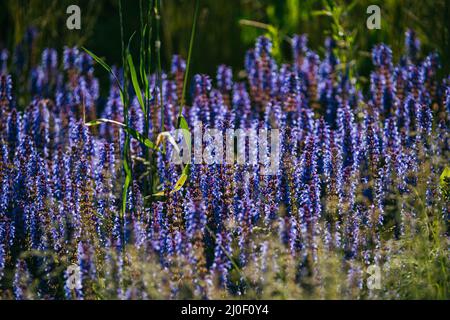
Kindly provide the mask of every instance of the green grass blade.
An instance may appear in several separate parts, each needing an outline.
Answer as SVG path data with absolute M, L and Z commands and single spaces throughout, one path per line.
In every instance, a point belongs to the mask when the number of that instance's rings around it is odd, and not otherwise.
M 187 164 L 183 169 L 182 173 L 180 177 L 177 181 L 174 187 L 170 192 L 170 194 L 173 194 L 181 190 L 181 189 L 185 184 L 189 177 L 190 171 L 190 164 Z M 163 197 L 165 196 L 167 191 L 163 191 L 153 194 L 153 197 Z
M 448 167 L 446 166 L 440 176 L 440 184 L 442 188 L 445 188 L 447 183 L 446 181 L 450 180 L 450 167 Z
M 146 71 L 147 50 L 145 48 L 145 40 L 143 40 L 141 41 L 140 56 L 141 54 L 140 68 L 140 73 L 141 83 L 143 83 L 144 87 L 144 92 L 145 102 L 149 103 L 148 102 L 150 98 L 149 93 L 149 83 Z M 142 34 L 142 38 L 145 39 L 147 36 L 148 29 L 148 25 L 145 25 Z
M 145 117 L 146 121 L 145 122 L 145 131 L 147 135 L 149 130 L 150 124 L 150 99 L 153 97 L 150 91 L 150 87 L 149 82 L 147 77 L 147 73 L 150 74 L 151 72 L 150 67 L 151 69 L 152 52 L 151 45 L 153 30 L 153 9 L 152 11 L 153 5 L 154 0 L 149 0 L 148 3 L 147 22 L 148 28 L 147 37 L 147 58 L 146 65 L 149 71 L 144 73 L 146 74 L 145 78 L 146 100 L 147 105 Z
M 109 73 L 113 76 L 121 92 L 121 94 L 123 94 L 123 90 L 120 82 L 115 73 L 113 72 L 111 67 L 99 57 L 95 54 L 86 48 L 84 47 L 81 48 L 89 55 L 98 63 Z
M 191 133 L 187 121 L 183 115 L 181 115 L 178 119 L 178 128 L 184 130 L 182 131 L 184 139 L 189 147 L 189 148 L 193 147 L 191 145 Z
M 90 127 L 99 125 L 103 123 L 107 123 L 115 125 L 120 127 L 135 139 L 149 148 L 153 149 L 153 150 L 161 152 L 161 151 L 152 141 L 147 138 L 142 134 L 136 130 L 128 126 L 123 123 L 119 122 L 113 120 L 100 118 L 86 123 L 86 126 Z
M 196 0 L 196 4 L 195 9 L 193 25 L 192 26 L 190 42 L 189 47 L 188 58 L 186 66 L 185 78 L 184 79 L 183 88 L 179 113 L 179 118 L 182 114 L 182 111 L 185 104 L 185 101 L 187 85 L 189 74 L 190 66 L 192 55 L 193 47 L 195 38 L 195 34 L 198 17 L 199 5 L 199 0 Z
M 158 134 L 156 146 L 159 146 L 165 138 L 166 139 L 167 139 L 172 146 L 174 147 L 175 151 L 179 153 L 180 151 L 176 142 L 172 135 L 171 136 L 170 132 L 163 132 Z M 163 145 L 163 149 L 164 151 L 164 147 Z
M 89 50 L 87 48 L 83 47 L 81 48 L 87 53 L 98 63 L 107 71 L 111 73 L 112 71 L 111 67 L 107 64 L 99 57 Z
M 161 55 L 161 51 L 160 28 L 161 21 L 160 10 L 160 0 L 155 0 L 155 5 L 154 9 L 156 22 L 156 36 L 155 47 L 157 62 L 157 77 L 158 81 L 160 106 L 160 111 L 161 131 L 165 131 L 165 113 L 163 100 L 162 83 L 162 76 Z
M 131 54 L 129 53 L 128 52 L 127 59 L 127 60 L 130 71 L 132 83 L 134 90 L 139 102 L 141 108 L 144 113 L 145 113 L 145 107 L 143 99 L 142 94 L 138 80 L 136 71 Z
M 124 165 L 123 165 L 125 173 L 125 179 L 123 187 L 122 198 L 122 213 L 124 214 L 126 211 L 127 201 L 128 195 L 128 191 L 132 178 L 132 173 L 128 161 L 124 161 Z M 126 160 L 129 156 L 129 149 L 125 147 L 124 152 L 124 157 Z M 129 136 L 127 136 L 127 138 L 126 145 L 129 144 Z
M 144 83 L 144 76 L 143 78 L 145 67 L 145 56 L 146 52 L 144 49 L 143 51 L 145 42 L 147 25 L 145 23 L 144 25 L 143 8 L 143 0 L 139 0 L 140 25 L 140 32 L 141 30 L 140 39 L 140 48 L 139 52 L 140 56 L 139 65 L 139 71 L 140 79 L 141 83 Z
M 119 8 L 120 32 L 121 39 L 122 59 L 122 63 L 124 71 L 123 87 L 125 88 L 121 94 L 122 101 L 123 105 L 124 123 L 128 125 L 128 105 L 129 101 L 128 88 L 128 80 L 127 65 L 126 61 L 127 53 L 125 46 L 124 29 L 124 23 L 122 5 L 122 0 L 118 0 Z M 126 131 L 125 137 L 125 141 L 123 151 L 123 167 L 126 175 L 123 187 L 122 200 L 122 220 L 126 211 L 126 207 L 128 195 L 128 189 L 130 184 L 132 180 L 132 172 L 131 167 L 129 164 L 131 160 L 129 152 L 130 148 L 130 136 Z

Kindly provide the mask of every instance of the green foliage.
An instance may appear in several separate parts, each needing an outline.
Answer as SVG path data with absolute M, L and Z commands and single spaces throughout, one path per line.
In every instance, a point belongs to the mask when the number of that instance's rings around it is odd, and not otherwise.
M 341 62 L 340 68 L 344 70 L 352 79 L 355 77 L 355 66 L 357 58 L 356 34 L 359 30 L 354 28 L 351 32 L 347 27 L 350 13 L 357 3 L 355 0 L 350 4 L 346 6 L 342 5 L 341 1 L 335 1 L 323 0 L 323 10 L 313 11 L 313 15 L 330 17 L 331 21 L 331 31 L 327 32 L 337 44 L 336 54 Z
M 183 116 L 182 115 L 182 109 L 184 106 L 186 102 L 186 95 L 187 85 L 189 77 L 189 73 L 192 57 L 192 53 L 194 44 L 196 29 L 197 22 L 198 18 L 199 4 L 199 0 L 196 0 L 195 10 L 193 23 L 192 25 L 191 36 L 189 46 L 188 58 L 186 66 L 185 78 L 184 78 L 182 95 L 181 100 L 181 105 L 179 113 L 179 117 Z
M 379 250 L 382 254 L 380 263 L 381 277 L 380 289 L 369 289 L 367 285 L 369 274 L 363 259 L 353 259 L 344 263 L 343 252 L 326 246 L 324 242 L 318 242 L 316 267 L 313 274 L 298 273 L 304 259 L 292 255 L 290 251 L 275 234 L 279 225 L 274 225 L 267 229 L 253 230 L 252 249 L 256 254 L 254 259 L 242 267 L 236 264 L 233 256 L 227 253 L 233 267 L 230 273 L 232 283 L 244 285 L 246 289 L 244 294 L 238 297 L 230 293 L 213 277 L 209 279 L 207 287 L 209 297 L 215 299 L 385 299 L 393 300 L 402 299 L 435 299 L 446 300 L 450 299 L 449 285 L 450 281 L 448 250 L 449 244 L 445 224 L 439 209 L 442 203 L 437 202 L 429 208 L 418 205 L 408 208 L 408 212 L 416 212 L 405 221 L 408 227 L 404 235 L 398 240 L 383 241 Z M 84 298 L 89 299 L 119 299 L 118 292 L 131 292 L 131 299 L 203 299 L 203 295 L 196 290 L 199 281 L 196 277 L 196 266 L 188 262 L 183 255 L 174 255 L 169 266 L 162 268 L 158 257 L 134 246 L 127 246 L 125 250 L 127 254 L 123 264 L 122 280 L 118 282 L 116 270 L 112 269 L 116 265 L 119 258 L 113 249 L 98 249 L 95 258 L 98 276 L 92 286 L 92 295 Z M 46 256 L 46 263 L 41 268 L 48 268 L 46 279 L 54 279 L 68 267 L 63 261 L 70 261 L 69 257 L 36 251 L 29 251 L 20 258 Z M 418 203 L 420 198 L 425 198 L 425 185 L 418 185 L 417 195 L 403 200 Z M 31 299 L 37 298 L 38 284 L 37 280 L 26 289 L 25 295 Z M 359 278 L 360 283 L 355 283 L 353 279 L 348 277 L 349 269 L 353 270 L 355 278 Z M 235 234 L 232 241 L 238 242 Z M 3 298 L 7 298 L 8 293 L 4 292 Z M 214 232 L 207 230 L 213 238 Z M 302 280 L 298 285 L 299 276 Z
M 177 148 L 175 141 L 169 132 L 161 132 L 158 136 L 156 145 L 147 138 L 148 133 L 149 111 L 150 86 L 146 72 L 145 67 L 151 65 L 151 50 L 146 51 L 145 46 L 145 37 L 147 33 L 147 25 L 144 25 L 142 11 L 141 14 L 141 32 L 140 63 L 139 74 L 141 83 L 139 81 L 132 55 L 130 52 L 130 46 L 135 33 L 130 37 L 127 49 L 124 49 L 123 36 L 123 21 L 121 0 L 119 0 L 119 8 L 124 65 L 128 67 L 129 74 L 134 91 L 144 115 L 146 115 L 145 122 L 146 132 L 140 133 L 136 130 L 128 126 L 128 95 L 123 89 L 122 85 L 108 64 L 92 52 L 83 48 L 91 57 L 113 76 L 117 83 L 121 93 L 122 102 L 124 106 L 124 113 L 125 123 L 121 123 L 110 119 L 98 119 L 85 124 L 88 126 L 94 126 L 104 123 L 116 125 L 120 126 L 128 135 L 133 137 L 146 147 L 159 152 L 165 153 L 164 144 L 162 149 L 158 149 L 164 138 L 165 138 Z M 197 0 L 196 5 L 189 46 L 189 52 L 184 82 L 178 121 L 178 127 L 182 129 L 184 137 L 189 146 L 191 145 L 190 130 L 188 124 L 182 113 L 185 102 L 186 91 L 189 74 L 189 68 L 192 56 L 192 52 L 194 44 L 199 7 L 199 0 Z M 149 2 L 148 10 L 149 24 L 151 16 L 155 17 L 157 28 L 155 46 L 157 54 L 158 74 L 158 79 L 160 92 L 161 124 L 161 130 L 164 131 L 164 106 L 162 96 L 162 74 L 160 52 L 161 44 L 159 36 L 159 27 L 161 18 L 159 14 L 159 0 Z M 122 202 L 122 212 L 125 212 L 128 194 L 128 188 L 132 180 L 131 166 L 129 164 L 129 139 L 126 138 L 123 157 L 124 169 L 126 175 L 123 189 Z M 170 192 L 172 194 L 179 191 L 185 184 L 189 177 L 190 171 L 190 165 L 186 165 L 183 169 L 180 177 Z M 153 197 L 163 197 L 168 191 L 163 191 L 153 194 Z M 127 72 L 125 72 L 125 79 L 124 86 L 126 87 Z M 140 10 L 143 11 L 142 1 L 140 1 Z M 141 92 L 145 92 L 145 102 Z M 150 168 L 150 172 L 155 171 L 155 168 Z M 154 189 L 151 186 L 150 192 Z M 141 60 L 147 58 L 147 61 Z M 145 86 L 142 89 L 141 84 Z
M 130 53 L 128 53 L 127 58 L 128 64 L 130 71 L 132 83 L 134 90 L 140 106 L 143 112 L 145 113 L 145 107 L 141 89 L 138 80 L 132 57 Z
M 403 47 L 403 33 L 408 26 L 417 30 L 426 49 L 440 50 L 444 67 L 444 72 L 448 73 L 450 54 L 449 27 L 445 20 L 450 14 L 448 1 L 441 0 L 430 3 L 419 1 L 328 1 L 297 0 L 277 1 L 259 0 L 234 3 L 212 0 L 196 1 L 194 9 L 191 2 L 175 0 L 165 2 L 159 8 L 159 1 L 149 1 L 146 22 L 144 15 L 144 4 L 140 1 L 140 32 L 139 71 L 134 63 L 130 46 L 124 47 L 125 25 L 135 16 L 123 17 L 121 0 L 119 2 L 122 60 L 125 77 L 123 85 L 106 62 L 89 50 L 83 49 L 114 78 L 120 89 L 125 118 L 124 123 L 106 119 L 99 119 L 86 123 L 87 127 L 105 123 L 119 126 L 127 133 L 123 149 L 123 166 L 125 177 L 122 192 L 122 215 L 126 210 L 128 189 L 133 179 L 130 157 L 130 136 L 146 147 L 150 173 L 155 171 L 153 152 L 165 152 L 159 148 L 163 138 L 173 142 L 173 137 L 164 130 L 164 118 L 161 119 L 161 132 L 156 143 L 148 140 L 150 87 L 147 75 L 156 64 L 160 86 L 162 65 L 172 51 L 187 53 L 175 45 L 186 44 L 189 37 L 188 57 L 177 127 L 183 130 L 184 140 L 191 146 L 190 128 L 183 114 L 188 88 L 189 75 L 193 72 L 214 72 L 216 61 L 227 61 L 240 69 L 242 53 L 258 34 L 264 33 L 273 40 L 275 58 L 280 61 L 290 59 L 289 33 L 309 33 L 312 48 L 321 48 L 325 36 L 332 36 L 338 44 L 336 53 L 342 63 L 341 68 L 349 72 L 351 78 L 355 77 L 356 63 L 361 66 L 370 65 L 369 49 L 376 43 L 383 41 L 393 45 L 394 56 L 398 57 Z M 450 299 L 447 222 L 441 208 L 448 208 L 450 189 L 450 168 L 446 166 L 439 177 L 433 176 L 431 182 L 437 189 L 432 205 L 426 205 L 427 180 L 430 175 L 425 163 L 414 193 L 407 196 L 398 195 L 392 200 L 397 207 L 404 206 L 403 235 L 398 239 L 381 242 L 382 283 L 380 290 L 369 290 L 365 284 L 358 286 L 347 278 L 349 269 L 354 270 L 365 280 L 367 267 L 361 258 L 344 263 L 343 252 L 319 243 L 317 268 L 311 275 L 299 274 L 303 260 L 293 256 L 276 236 L 279 225 L 253 229 L 253 249 L 259 253 L 264 245 L 268 252 L 243 267 L 236 265 L 232 256 L 226 253 L 232 264 L 231 279 L 246 286 L 246 293 L 240 298 L 275 299 L 333 299 L 337 298 L 428 299 Z M 141 252 L 136 248 L 126 248 L 127 256 L 124 262 L 124 279 L 120 282 L 113 278 L 115 273 L 105 262 L 107 254 L 118 260 L 112 252 L 97 250 L 98 282 L 93 284 L 93 296 L 87 298 L 116 299 L 119 286 L 123 291 L 135 288 L 147 293 L 146 298 L 173 298 L 174 287 L 179 289 L 177 298 L 203 298 L 196 291 L 195 266 L 177 256 L 167 268 L 162 268 L 157 257 Z M 13 22 L 14 44 L 19 43 L 30 21 L 53 39 L 58 26 L 64 21 L 64 12 L 55 11 L 56 7 L 70 2 L 53 0 L 45 9 L 36 1 L 30 0 L 27 7 L 22 1 L 5 1 L 7 14 Z M 126 89 L 129 79 L 145 116 L 145 132 L 141 133 L 128 125 L 129 96 Z M 190 165 L 185 165 L 179 178 L 171 189 L 156 192 L 151 181 L 147 193 L 150 199 L 164 197 L 180 191 L 189 179 Z M 366 9 L 369 4 L 378 4 L 382 9 L 382 31 L 370 31 L 365 28 Z M 94 22 L 88 22 L 83 35 L 94 35 L 89 40 L 74 33 L 62 33 L 61 44 L 88 44 L 96 41 Z M 71 257 L 51 257 L 48 277 L 59 275 L 67 266 L 60 261 L 69 261 Z M 236 298 L 214 279 L 210 279 L 210 296 L 218 298 Z M 113 2 L 107 0 L 95 1 L 91 11 L 83 11 L 90 21 L 95 21 L 100 14 L 99 9 Z M 152 61 L 153 18 L 161 13 L 166 19 L 157 19 L 156 62 Z M 186 16 L 187 9 L 193 9 L 194 15 L 190 37 L 185 31 L 191 22 Z M 194 46 L 197 28 L 200 30 L 195 52 L 202 52 L 202 59 L 194 59 Z M 37 285 L 33 284 L 28 288 L 27 297 L 35 297 Z M 28 252 L 27 255 L 42 255 L 42 252 Z M 41 37 L 39 46 L 47 46 Z M 162 116 L 165 108 L 160 98 Z M 296 280 L 300 275 L 302 279 L 300 286 Z M 391 233 L 387 225 L 384 234 Z M 161 46 L 160 31 L 165 47 Z M 214 20 L 217 14 L 223 20 Z M 232 232 L 235 244 L 237 234 Z M 218 33 L 224 37 L 218 40 Z
M 188 147 L 192 145 L 191 137 L 191 133 L 187 121 L 183 115 L 180 115 L 178 119 L 178 128 L 182 130 L 185 141 Z
M 446 166 L 440 176 L 440 187 L 444 196 L 447 200 L 448 201 L 450 201 L 450 168 Z
M 122 123 L 113 120 L 105 119 L 100 118 L 86 123 L 86 126 L 96 126 L 101 124 L 104 123 L 116 125 L 120 127 L 126 132 L 138 141 L 147 147 L 156 151 L 162 152 L 156 145 L 142 134 L 140 133 L 136 130 Z
M 348 62 L 356 59 L 360 77 L 368 78 L 371 67 L 369 52 L 374 45 L 381 42 L 389 43 L 392 47 L 394 58 L 398 58 L 404 50 L 404 33 L 408 27 L 417 32 L 425 51 L 436 50 L 440 53 L 443 67 L 442 74 L 448 74 L 450 69 L 450 28 L 447 22 L 450 11 L 450 2 L 445 0 L 432 1 L 406 0 L 373 1 L 365 0 L 356 1 L 340 0 L 335 1 L 295 0 L 278 1 L 270 0 L 246 0 L 230 1 L 202 0 L 198 13 L 198 39 L 191 65 L 191 72 L 213 74 L 217 65 L 224 62 L 238 70 L 242 69 L 245 50 L 252 46 L 255 38 L 259 35 L 268 33 L 275 39 L 274 46 L 279 45 L 279 52 L 275 58 L 290 59 L 290 47 L 285 35 L 300 34 L 305 33 L 309 35 L 310 47 L 316 50 L 322 47 L 326 35 L 339 34 L 334 31 L 336 19 L 328 15 L 317 15 L 317 12 L 328 11 L 327 6 L 331 5 L 335 13 L 340 13 L 339 23 L 343 28 L 344 34 L 352 44 Z M 65 10 L 72 2 L 68 0 L 52 0 L 48 1 L 36 0 L 10 0 L 0 2 L 0 46 L 14 47 L 23 37 L 26 27 L 33 25 L 42 30 L 36 45 L 36 53 L 46 46 L 83 45 L 97 52 L 109 52 L 112 63 L 117 64 L 122 63 L 117 44 L 109 36 L 119 31 L 116 20 L 117 0 L 100 0 L 80 3 L 82 11 L 82 32 L 73 32 L 63 28 L 67 17 Z M 161 20 L 161 63 L 163 70 L 168 68 L 173 52 L 188 56 L 189 47 L 185 46 L 190 40 L 191 14 L 196 10 L 193 1 L 181 0 L 166 0 L 161 3 L 161 16 L 167 18 Z M 128 14 L 123 16 L 126 34 L 131 30 L 137 30 L 142 20 L 141 31 L 146 27 L 146 36 L 151 37 L 153 24 L 140 11 L 140 2 L 145 0 L 123 2 L 124 10 Z M 366 30 L 367 7 L 373 3 L 381 7 L 382 26 L 381 30 Z M 270 32 L 266 29 L 243 26 L 238 22 L 242 20 L 253 21 L 274 27 Z M 151 49 L 147 40 L 146 55 L 150 55 Z M 153 67 L 146 65 L 147 70 Z

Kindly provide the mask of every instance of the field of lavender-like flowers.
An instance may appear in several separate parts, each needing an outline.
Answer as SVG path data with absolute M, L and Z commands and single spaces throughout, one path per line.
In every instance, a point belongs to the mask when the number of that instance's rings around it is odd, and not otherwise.
M 22 66 L 28 64 L 28 51 L 34 35 L 31 29 L 14 55 L 5 50 L 0 55 L 0 299 L 214 299 L 233 298 L 276 299 L 450 299 L 448 216 L 449 212 L 449 139 L 450 77 L 438 77 L 440 65 L 438 54 L 421 54 L 419 41 L 410 29 L 406 34 L 404 56 L 395 62 L 388 44 L 377 45 L 372 52 L 373 67 L 368 94 L 363 94 L 358 83 L 343 70 L 333 48 L 337 45 L 331 38 L 326 40 L 324 56 L 308 48 L 307 35 L 292 37 L 293 60 L 288 64 L 278 64 L 272 56 L 272 40 L 262 35 L 245 57 L 245 78 L 234 77 L 230 67 L 219 65 L 215 76 L 194 75 L 189 103 L 182 102 L 186 61 L 174 55 L 170 72 L 145 76 L 149 91 L 137 93 L 121 68 L 112 68 L 108 97 L 101 97 L 97 72 L 102 72 L 98 59 L 81 48 L 44 49 L 40 64 L 31 66 L 28 92 L 32 102 L 23 107 L 12 91 Z M 242 163 L 194 163 L 185 167 L 173 163 L 171 156 L 176 150 L 168 138 L 178 126 L 180 108 L 191 133 L 201 125 L 224 132 L 229 129 L 280 130 L 279 166 L 274 174 L 261 174 L 266 164 Z M 204 150 L 212 146 L 207 137 L 202 142 Z M 7 70 L 14 63 L 14 71 Z

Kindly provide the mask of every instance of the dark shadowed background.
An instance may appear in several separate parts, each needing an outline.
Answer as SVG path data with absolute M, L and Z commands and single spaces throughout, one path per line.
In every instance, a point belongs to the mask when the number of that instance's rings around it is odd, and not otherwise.
M 289 61 L 290 49 L 287 36 L 297 33 L 308 33 L 311 48 L 321 53 L 325 36 L 338 32 L 335 21 L 323 11 L 330 6 L 337 12 L 340 26 L 345 30 L 345 39 L 351 48 L 344 53 L 353 61 L 363 84 L 371 69 L 370 50 L 375 43 L 384 42 L 392 47 L 395 60 L 403 51 L 405 29 L 412 28 L 418 33 L 424 52 L 436 50 L 440 53 L 444 73 L 449 74 L 450 36 L 448 18 L 450 14 L 450 0 L 429 1 L 383 0 L 339 1 L 297 0 L 201 0 L 199 22 L 192 63 L 192 73 L 207 73 L 213 76 L 218 65 L 222 63 L 232 66 L 236 74 L 243 66 L 245 51 L 252 46 L 257 35 L 269 34 L 280 48 L 275 54 L 278 61 Z M 38 48 L 55 47 L 60 49 L 64 46 L 83 45 L 105 58 L 111 64 L 119 64 L 121 60 L 118 4 L 118 0 L 0 0 L 0 49 L 6 47 L 10 50 L 22 40 L 26 29 L 31 26 L 39 29 Z M 181 54 L 186 58 L 195 4 L 195 0 L 161 0 L 162 14 L 162 40 L 163 66 L 167 71 L 172 54 Z M 123 0 L 126 38 L 139 29 L 139 0 Z M 82 30 L 70 32 L 66 27 L 66 8 L 72 4 L 80 5 L 82 12 Z M 380 30 L 370 30 L 366 29 L 367 7 L 372 4 L 378 4 L 381 9 L 382 25 Z M 147 6 L 148 0 L 143 0 L 143 5 Z M 39 60 L 39 49 L 35 58 Z

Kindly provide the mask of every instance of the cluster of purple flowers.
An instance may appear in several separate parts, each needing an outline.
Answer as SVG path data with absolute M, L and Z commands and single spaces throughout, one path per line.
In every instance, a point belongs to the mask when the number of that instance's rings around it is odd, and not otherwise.
M 358 260 L 369 266 L 382 260 L 381 234 L 387 225 L 394 232 L 391 238 L 401 237 L 413 212 L 400 200 L 420 182 L 421 165 L 435 155 L 448 156 L 448 134 L 450 99 L 450 78 L 440 81 L 437 76 L 440 61 L 435 53 L 419 60 L 420 44 L 413 32 L 407 32 L 406 55 L 395 65 L 390 47 L 382 44 L 373 49 L 373 71 L 370 78 L 370 90 L 364 95 L 342 71 L 333 40 L 327 39 L 324 59 L 308 47 L 306 36 L 294 36 L 293 41 L 293 63 L 279 66 L 271 55 L 272 45 L 268 38 L 260 37 L 244 59 L 248 82 L 235 81 L 231 67 L 219 65 L 215 81 L 205 74 L 194 76 L 192 104 L 183 111 L 193 131 L 200 124 L 223 131 L 229 129 L 279 129 L 281 146 L 280 165 L 276 175 L 261 175 L 261 166 L 252 164 L 192 164 L 189 180 L 179 192 L 167 194 L 166 200 L 147 202 L 140 179 L 146 175 L 145 147 L 135 140 L 131 145 L 133 178 L 125 214 L 120 215 L 121 169 L 120 161 L 124 135 L 119 128 L 103 124 L 98 129 L 88 129 L 83 122 L 101 117 L 123 122 L 124 116 L 119 89 L 112 79 L 107 103 L 102 103 L 91 57 L 76 48 L 64 48 L 61 68 L 56 50 L 45 49 L 40 64 L 32 69 L 30 82 L 31 104 L 21 112 L 11 86 L 14 76 L 7 73 L 8 53 L 4 50 L 0 56 L 0 295 L 23 299 L 32 286 L 39 298 L 93 298 L 94 288 L 101 278 L 117 279 L 112 287 L 120 298 L 146 297 L 124 279 L 123 271 L 131 248 L 145 255 L 156 256 L 163 272 L 172 272 L 173 266 L 183 261 L 186 269 L 169 275 L 172 294 L 175 298 L 181 289 L 177 284 L 180 277 L 191 279 L 197 296 L 205 298 L 212 283 L 234 294 L 244 294 L 246 278 L 235 272 L 258 260 L 256 255 L 267 250 L 267 244 L 255 241 L 255 235 L 264 231 L 277 236 L 297 264 L 299 284 L 303 276 L 314 274 L 320 247 L 342 253 L 344 261 Z M 175 130 L 186 63 L 182 58 L 174 56 L 170 74 L 163 74 L 162 95 L 165 108 L 165 129 L 160 129 L 159 86 L 155 75 L 148 76 L 152 94 L 149 139 L 155 140 L 159 132 Z M 180 169 L 169 161 L 172 149 L 168 144 L 166 154 L 157 154 L 157 169 L 161 187 L 170 189 L 178 179 Z M 444 166 L 434 160 L 428 181 L 427 200 L 430 204 L 440 196 L 436 178 Z M 129 110 L 129 125 L 142 133 L 145 123 L 138 102 L 135 98 Z M 73 264 L 80 266 L 82 288 L 73 289 L 67 286 L 68 275 L 63 268 Z M 349 268 L 349 279 L 355 279 L 354 269 Z M 260 271 L 265 269 L 266 261 L 261 261 Z

